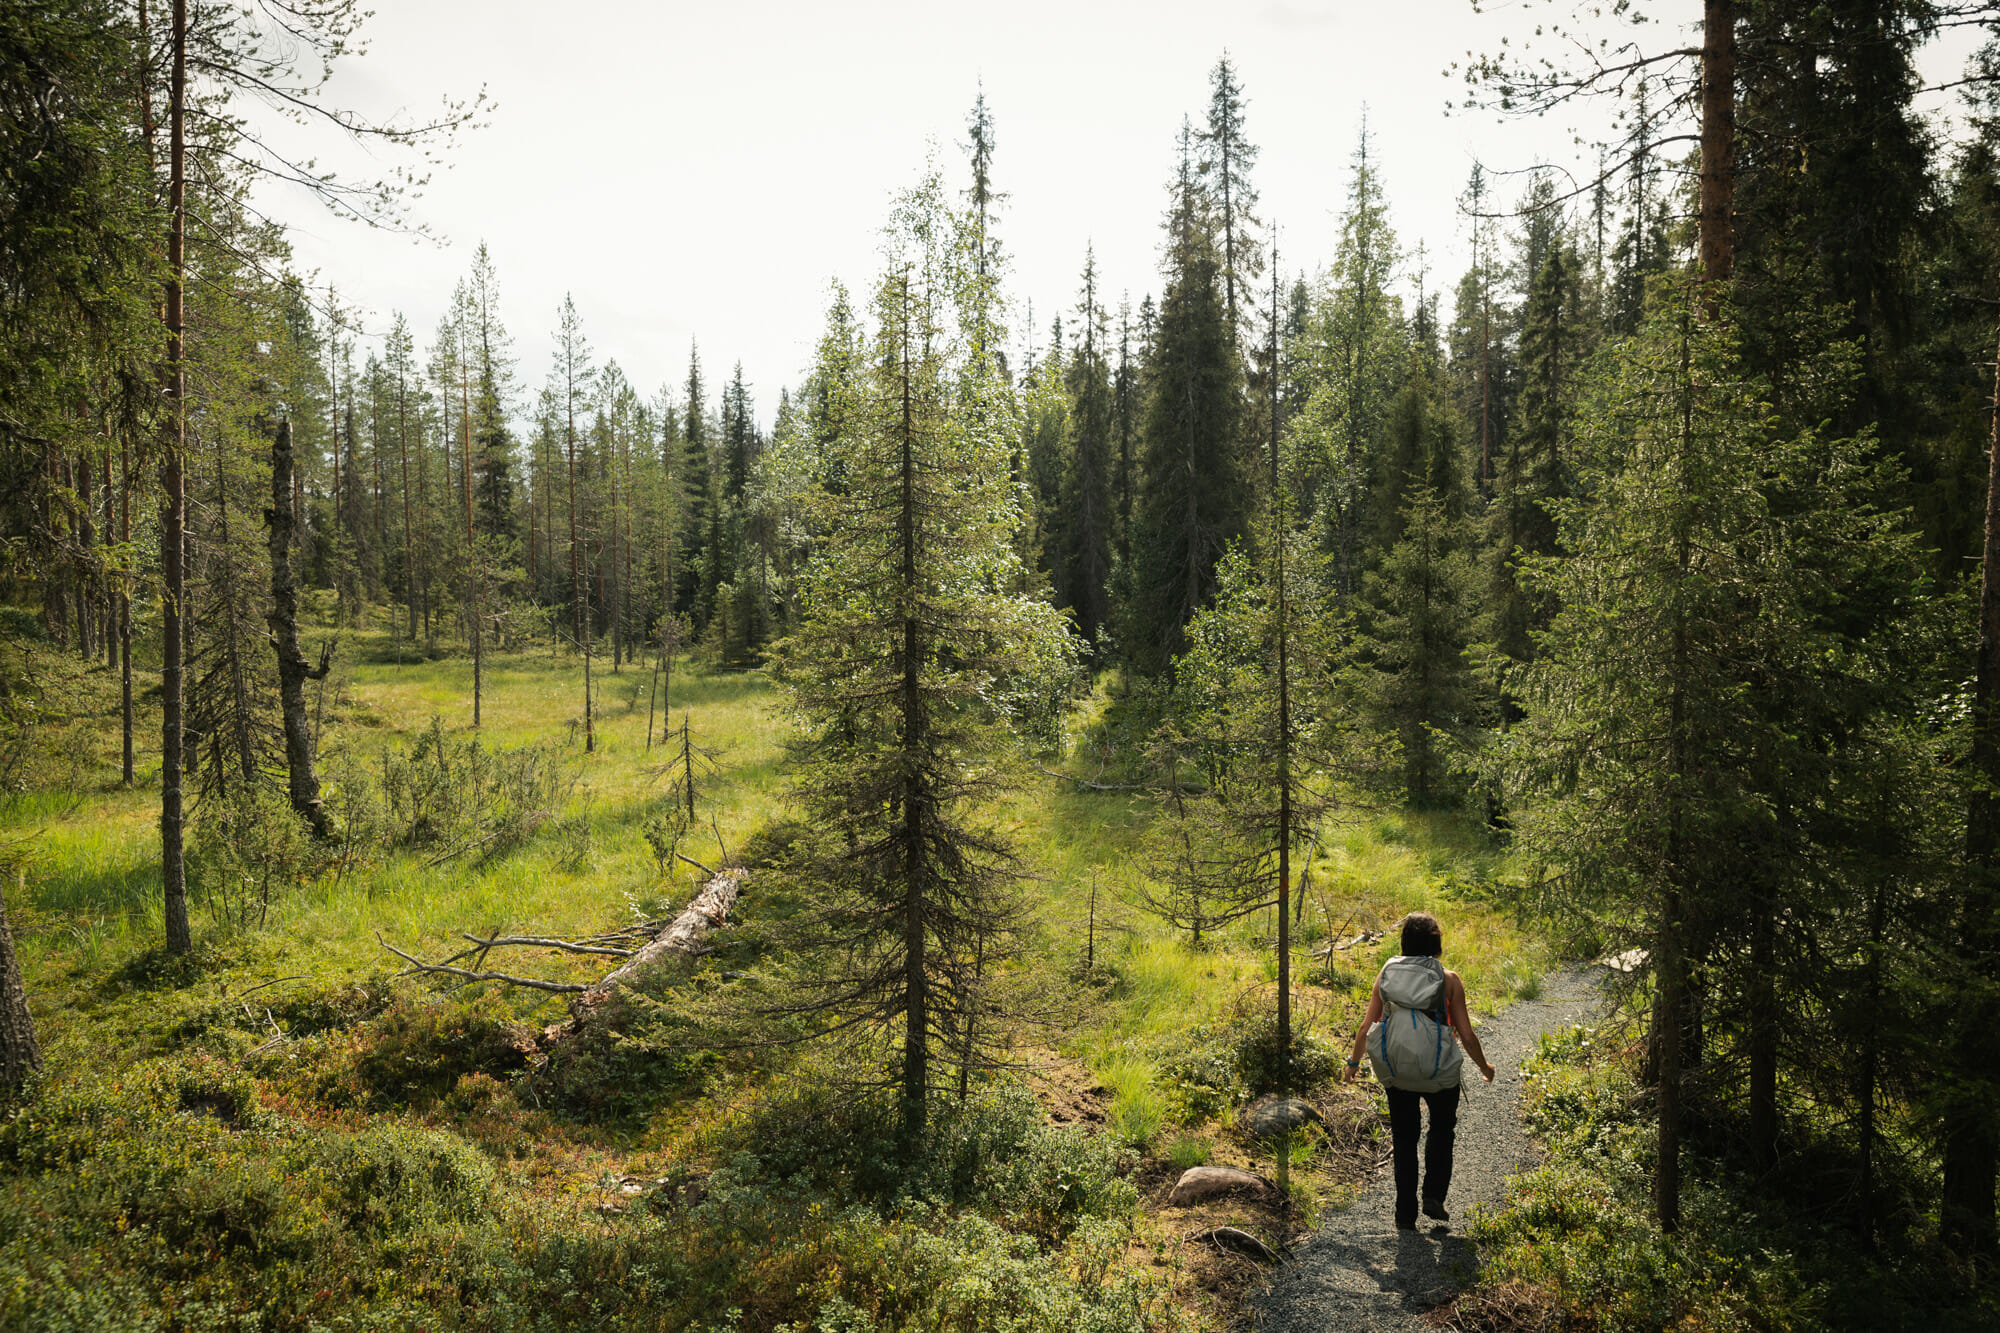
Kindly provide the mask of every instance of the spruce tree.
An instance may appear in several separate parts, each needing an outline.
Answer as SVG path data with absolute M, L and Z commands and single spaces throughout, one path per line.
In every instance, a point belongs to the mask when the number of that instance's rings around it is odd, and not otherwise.
M 1389 290 L 1399 255 L 1365 125 L 1357 145 L 1335 261 L 1301 349 L 1299 373 L 1305 400 L 1292 427 L 1305 458 L 1306 472 L 1300 502 L 1316 509 L 1335 557 L 1339 593 L 1345 600 L 1356 592 L 1366 555 L 1363 541 L 1371 500 L 1369 493 L 1389 406 L 1403 379 L 1404 334 L 1400 301 Z
M 1244 126 L 1245 101 L 1235 68 L 1225 51 L 1210 73 L 1211 96 L 1200 144 L 1199 170 L 1213 215 L 1212 226 L 1219 257 L 1225 312 L 1233 336 L 1241 338 L 1248 324 L 1258 277 L 1263 272 L 1263 258 L 1257 237 L 1260 224 L 1254 213 L 1259 198 L 1250 178 L 1259 150 L 1248 138 Z
M 1465 522 L 1454 517 L 1443 493 L 1420 471 L 1403 491 L 1397 535 L 1377 569 L 1366 572 L 1363 591 L 1367 606 L 1366 665 L 1360 687 L 1369 718 L 1378 729 L 1394 738 L 1403 799 L 1418 810 L 1451 805 L 1461 793 L 1463 776 L 1470 772 L 1485 720 L 1483 702 L 1468 655 L 1477 627 L 1481 588 Z
M 1755 981 L 1777 965 L 1780 924 L 1793 915 L 1815 854 L 1799 841 L 1806 814 L 1839 788 L 1825 759 L 1860 730 L 1846 706 L 1901 655 L 1908 600 L 1880 599 L 1881 616 L 1859 619 L 1839 612 L 1846 586 L 1903 586 L 1918 568 L 1902 517 L 1875 504 L 1883 480 L 1867 443 L 1787 424 L 1767 409 L 1768 387 L 1745 374 L 1727 324 L 1705 318 L 1710 289 L 1675 289 L 1637 337 L 1618 345 L 1578 411 L 1577 445 L 1586 470 L 1571 499 L 1553 503 L 1564 558 L 1524 561 L 1529 587 L 1557 608 L 1520 692 L 1525 714 L 1501 751 L 1515 780 L 1547 798 L 1518 816 L 1524 851 L 1544 870 L 1542 904 L 1611 944 L 1644 943 L 1654 984 L 1653 1054 L 1658 1090 L 1657 1220 L 1669 1231 L 1680 1224 L 1680 1155 L 1694 1096 L 1716 1094 L 1713 1080 L 1691 1081 L 1691 1069 L 1754 1066 L 1758 1036 L 1782 1024 L 1783 1012 Z M 1705 1034 L 1695 999 L 1701 990 L 1742 995 L 1740 1027 Z M 1828 339 L 1815 377 L 1838 385 L 1847 349 Z M 1724 1036 L 1744 1043 L 1739 1052 L 1704 1049 Z
M 947 212 L 935 173 L 900 202 L 890 236 L 887 272 L 875 292 L 873 353 L 855 381 L 855 401 L 839 411 L 848 428 L 829 445 L 842 457 L 843 493 L 820 504 L 816 552 L 805 577 L 803 624 L 780 648 L 774 669 L 803 721 L 795 789 L 820 834 L 799 864 L 821 905 L 800 922 L 800 944 L 815 961 L 817 979 L 772 1000 L 777 1009 L 813 1016 L 824 1031 L 852 1031 L 859 1025 L 887 1033 L 896 1044 L 906 1152 L 922 1132 L 940 1058 L 978 1059 L 959 1037 L 982 1005 L 985 971 L 1006 954 L 1019 911 L 1014 855 L 1005 838 L 980 824 L 979 807 L 997 788 L 992 759 L 1009 746 L 1011 687 L 1040 660 L 1061 662 L 1065 635 L 1045 605 L 1010 593 L 1015 494 L 1009 473 L 1011 405 L 978 310 L 971 231 Z
M 698 633 L 712 617 L 716 554 L 713 545 L 721 500 L 716 491 L 699 348 L 691 343 L 689 367 L 683 394 L 684 427 L 681 433 L 681 462 L 678 485 L 683 496 L 680 607 Z
M 1142 430 L 1142 482 L 1133 535 L 1133 594 L 1126 611 L 1125 650 L 1141 672 L 1162 673 L 1184 646 L 1184 626 L 1214 591 L 1216 564 L 1229 542 L 1245 533 L 1250 490 L 1238 434 L 1242 407 L 1242 374 L 1224 304 L 1220 262 L 1194 175 L 1191 129 L 1184 123 L 1163 264 L 1166 284 L 1148 349 L 1147 393 Z
M 1188 626 L 1188 650 L 1176 660 L 1174 704 L 1155 744 L 1174 775 L 1150 838 L 1156 888 L 1147 892 L 1148 908 L 1194 937 L 1267 908 L 1274 909 L 1277 994 L 1275 1010 L 1279 1085 L 1289 1089 L 1292 1052 L 1291 933 L 1295 895 L 1292 855 L 1307 843 L 1331 804 L 1328 776 L 1333 708 L 1325 664 L 1335 651 L 1341 627 L 1326 559 L 1306 529 L 1294 523 L 1289 487 L 1275 489 L 1254 543 L 1235 542 L 1219 567 L 1217 592 Z
M 584 466 L 582 451 L 585 433 L 578 428 L 578 415 L 586 410 L 597 373 L 572 300 L 567 294 L 559 315 L 555 362 L 551 371 L 551 381 L 562 416 L 562 439 L 567 498 L 569 586 L 573 641 L 583 663 L 585 743 L 587 752 L 595 749 L 590 607 L 584 578 L 584 531 L 579 504 L 579 478 Z
M 1062 529 L 1057 604 L 1070 610 L 1094 664 L 1102 660 L 1104 632 L 1109 628 L 1110 610 L 1108 594 L 1111 571 L 1114 513 L 1112 500 L 1114 403 L 1105 343 L 1109 332 L 1104 310 L 1097 304 L 1095 252 L 1087 252 L 1078 312 L 1079 337 L 1066 366 L 1065 463 L 1059 509 Z
M 1571 492 L 1573 461 L 1565 457 L 1578 381 L 1591 341 L 1574 249 L 1559 235 L 1540 248 L 1545 257 L 1534 280 L 1522 318 L 1520 341 L 1521 383 L 1515 412 L 1493 481 L 1494 500 L 1488 514 L 1491 527 L 1491 639 L 1502 652 L 1517 662 L 1532 657 L 1532 634 L 1546 622 L 1547 608 L 1534 605 L 1523 591 L 1516 570 L 1524 557 L 1550 554 L 1555 548 L 1554 506 Z

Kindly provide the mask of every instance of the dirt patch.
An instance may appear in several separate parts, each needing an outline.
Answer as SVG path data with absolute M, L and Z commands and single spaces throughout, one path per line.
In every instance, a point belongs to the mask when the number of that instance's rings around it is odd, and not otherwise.
M 1032 1076 L 1033 1085 L 1053 1124 L 1060 1126 L 1081 1126 L 1092 1129 L 1100 1128 L 1106 1123 L 1113 1096 L 1112 1090 L 1101 1084 L 1085 1065 L 1052 1053 L 1043 1053 L 1043 1058 Z

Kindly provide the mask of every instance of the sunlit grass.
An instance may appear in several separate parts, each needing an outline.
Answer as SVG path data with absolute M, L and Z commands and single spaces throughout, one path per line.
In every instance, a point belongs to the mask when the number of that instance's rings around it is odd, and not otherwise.
M 377 940 L 432 958 L 457 949 L 462 931 L 586 934 L 686 901 L 696 874 L 684 865 L 663 877 L 641 829 L 681 770 L 668 770 L 684 722 L 696 748 L 701 817 L 682 849 L 713 866 L 787 811 L 781 699 L 761 673 L 719 673 L 675 663 L 670 710 L 655 704 L 653 747 L 646 746 L 652 671 L 596 664 L 595 748 L 583 748 L 581 673 L 575 656 L 541 649 L 492 654 L 486 671 L 480 741 L 490 747 L 551 746 L 573 776 L 561 837 L 549 831 L 495 859 L 378 849 L 282 896 L 249 957 L 308 960 L 313 970 L 362 976 L 402 966 Z M 1092 954 L 1103 988 L 1057 1045 L 1113 1092 L 1113 1128 L 1136 1143 L 1152 1143 L 1165 1121 L 1156 1071 L 1196 1027 L 1268 1012 L 1276 1003 L 1275 918 L 1266 910 L 1193 945 L 1142 910 L 1143 835 L 1155 803 L 1139 791 L 1095 790 L 1032 769 L 988 817 L 1017 846 L 1038 925 L 1033 959 L 1058 988 Z M 1502 869 L 1496 848 L 1465 820 L 1346 807 L 1325 821 L 1313 850 L 1293 939 L 1294 1009 L 1298 1028 L 1344 1043 L 1381 961 L 1396 953 L 1395 925 L 1410 909 L 1434 910 L 1446 924 L 1446 962 L 1464 974 L 1477 1013 L 1534 993 L 1547 960 L 1536 942 L 1489 908 L 1455 895 L 1451 883 Z M 64 726 L 63 744 L 74 758 L 63 781 L 0 801 L 0 835 L 33 841 L 22 892 L 10 895 L 29 965 L 98 971 L 159 941 L 157 736 L 141 747 L 138 790 L 118 786 L 115 676 L 95 670 L 81 687 L 100 692 Z M 326 722 L 322 772 L 336 785 L 344 766 L 378 773 L 383 750 L 405 746 L 436 717 L 455 736 L 470 735 L 471 663 L 461 659 L 427 661 L 377 630 L 347 633 L 338 669 L 312 702 Z M 585 978 L 602 970 L 588 958 L 535 958 L 540 975 Z M 1093 779 L 1122 757 L 1078 753 L 1062 767 Z M 232 932 L 201 901 L 193 904 L 197 937 L 219 939 Z M 1102 691 L 1085 704 L 1071 734 L 1107 707 Z M 1329 950 L 1364 931 L 1386 931 L 1379 941 Z M 554 1010 L 561 1002 L 520 996 L 520 1007 Z

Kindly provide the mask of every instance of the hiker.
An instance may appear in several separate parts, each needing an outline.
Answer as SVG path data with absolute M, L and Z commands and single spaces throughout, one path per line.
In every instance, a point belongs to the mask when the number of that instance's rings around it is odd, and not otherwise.
M 1442 927 L 1433 915 L 1419 911 L 1407 917 L 1401 927 L 1401 955 L 1386 963 L 1379 974 L 1347 1064 L 1346 1081 L 1355 1080 L 1364 1051 L 1387 1092 L 1392 1130 L 1397 1228 L 1414 1231 L 1419 1208 L 1417 1143 L 1420 1131 L 1420 1103 L 1429 1107 L 1430 1129 L 1424 1156 L 1422 1214 L 1443 1222 L 1450 1218 L 1444 1204 L 1451 1178 L 1462 1061 L 1460 1043 L 1489 1083 L 1495 1076 L 1470 1021 L 1464 984 L 1456 972 L 1442 968 Z

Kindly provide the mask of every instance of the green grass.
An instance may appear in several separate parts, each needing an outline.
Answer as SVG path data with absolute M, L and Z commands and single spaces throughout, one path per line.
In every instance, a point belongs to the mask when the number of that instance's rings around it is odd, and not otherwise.
M 192 904 L 199 957 L 185 968 L 161 957 L 156 724 L 139 733 L 137 790 L 117 782 L 116 677 L 36 649 L 35 672 L 62 683 L 67 711 L 49 710 L 13 794 L 0 798 L 0 843 L 15 843 L 25 862 L 8 902 L 55 1083 L 200 1056 L 255 1069 L 263 1097 L 314 1124 L 442 1126 L 498 1157 L 501 1189 L 581 1206 L 631 1161 L 669 1162 L 757 1106 L 772 1070 L 738 1059 L 635 1120 L 557 1118 L 480 1070 L 459 1071 L 451 1038 L 421 1036 L 455 1006 L 433 1007 L 377 937 L 424 958 L 456 952 L 463 930 L 569 935 L 592 933 L 685 902 L 695 875 L 684 866 L 662 877 L 642 830 L 674 779 L 662 747 L 646 748 L 648 671 L 597 667 L 596 747 L 583 748 L 578 663 L 542 648 L 493 655 L 486 673 L 481 744 L 491 747 L 551 746 L 574 781 L 560 818 L 516 850 L 489 860 L 377 848 L 279 894 L 262 929 L 234 928 L 199 898 Z M 1027 969 L 1066 1001 L 1069 1021 L 1019 1037 L 1026 1058 L 1079 1065 L 1111 1093 L 1107 1127 L 1121 1142 L 1191 1164 L 1211 1151 L 1207 1126 L 1178 1124 L 1186 1108 L 1161 1072 L 1199 1028 L 1236 1032 L 1275 1007 L 1274 923 L 1267 912 L 1192 945 L 1141 910 L 1142 838 L 1154 804 L 1136 791 L 1095 791 L 1033 773 L 989 818 L 1020 848 L 1037 925 Z M 1298 1029 L 1344 1048 L 1379 963 L 1396 951 L 1392 925 L 1413 908 L 1435 910 L 1446 924 L 1446 962 L 1464 974 L 1478 1013 L 1533 994 L 1547 959 L 1535 939 L 1452 887 L 1505 869 L 1489 840 L 1461 820 L 1348 808 L 1326 821 L 1311 866 L 1293 968 Z M 711 759 L 697 773 L 702 816 L 682 849 L 711 865 L 787 814 L 782 704 L 762 674 L 701 671 L 684 660 L 675 666 L 671 717 Z M 379 775 L 384 752 L 404 749 L 437 718 L 454 737 L 470 736 L 470 663 L 397 656 L 386 632 L 349 632 L 318 706 L 327 720 L 321 768 L 336 810 L 357 773 Z M 524 990 L 490 995 L 462 1013 L 488 1049 L 506 1049 L 510 1023 L 529 1034 L 565 1015 L 562 999 Z M 442 1100 L 383 1107 L 365 1089 L 395 1040 L 419 1068 L 435 1063 Z M 556 979 L 592 979 L 604 969 L 596 959 L 536 955 L 509 959 L 509 967 Z M 1064 767 L 1118 782 L 1122 755 L 1079 755 Z M 1368 930 L 1390 930 L 1383 940 L 1316 962 L 1314 948 Z M 1107 714 L 1103 690 L 1080 709 L 1074 735 Z M 279 1056 L 257 1053 L 277 1026 L 295 1030 Z M 554 1234 L 594 1223 L 572 1211 L 549 1223 Z M 365 1032 L 352 1019 L 387 1007 L 390 1015 Z M 753 886 L 740 911 L 753 923 L 761 907 Z M 1077 982 L 1092 936 L 1096 966 Z

